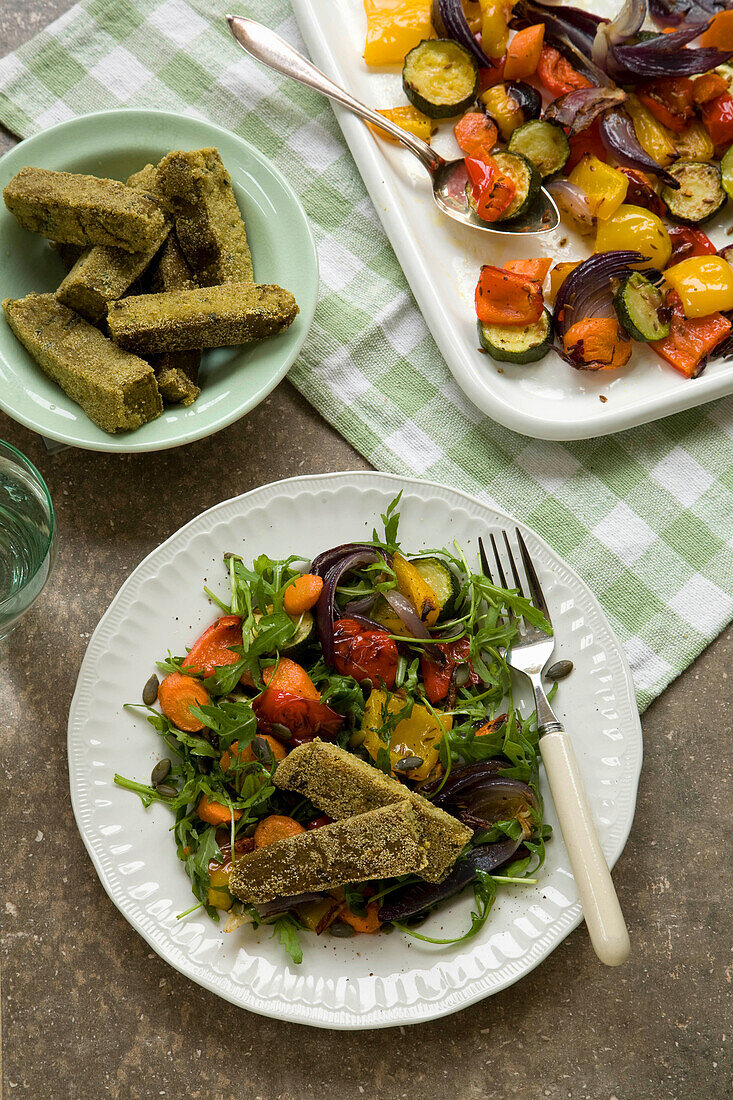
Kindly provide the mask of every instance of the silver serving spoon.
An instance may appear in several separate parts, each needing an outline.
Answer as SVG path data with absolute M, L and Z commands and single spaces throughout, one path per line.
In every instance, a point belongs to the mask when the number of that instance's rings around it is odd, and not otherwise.
M 409 133 L 354 98 L 327 77 L 291 46 L 267 27 L 249 18 L 227 15 L 227 20 L 233 36 L 246 52 L 267 66 L 325 95 L 358 116 L 388 133 L 417 157 L 431 175 L 435 203 L 441 211 L 461 223 L 482 231 L 507 235 L 544 233 L 555 229 L 561 220 L 552 196 L 542 187 L 528 212 L 509 223 L 488 223 L 477 218 L 469 208 L 465 196 L 467 176 L 463 159 L 447 161 L 441 157 L 423 140 Z

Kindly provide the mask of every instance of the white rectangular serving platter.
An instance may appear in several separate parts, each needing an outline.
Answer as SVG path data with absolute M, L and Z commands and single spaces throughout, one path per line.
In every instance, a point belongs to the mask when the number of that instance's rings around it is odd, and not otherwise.
M 478 351 L 473 294 L 481 264 L 503 265 L 508 259 L 545 255 L 557 260 L 585 259 L 593 246 L 563 225 L 554 233 L 524 239 L 485 234 L 463 227 L 438 212 L 433 203 L 429 176 L 407 151 L 375 137 L 363 122 L 336 105 L 335 114 L 390 241 L 427 324 L 458 385 L 487 416 L 513 430 L 540 439 L 568 440 L 589 438 L 613 433 L 681 411 L 733 392 L 733 360 L 712 362 L 698 379 L 686 380 L 652 352 L 636 344 L 630 365 L 614 372 L 578 372 L 552 353 L 535 365 L 498 364 Z M 405 104 L 399 67 L 369 69 L 363 61 L 366 20 L 362 0 L 293 0 L 294 12 L 314 63 L 359 99 L 373 107 L 384 108 Z M 432 143 L 438 152 L 449 157 L 461 155 L 451 133 L 454 119 L 441 123 Z M 731 241 L 725 234 L 732 221 L 729 211 L 705 228 L 718 247 Z

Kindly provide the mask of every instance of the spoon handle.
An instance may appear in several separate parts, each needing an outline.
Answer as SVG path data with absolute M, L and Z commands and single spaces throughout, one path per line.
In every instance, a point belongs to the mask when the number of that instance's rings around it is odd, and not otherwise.
M 285 41 L 268 28 L 250 18 L 228 15 L 227 19 L 232 34 L 245 51 L 267 66 L 319 92 L 340 104 L 348 110 L 389 134 L 414 154 L 431 174 L 443 165 L 443 159 L 423 140 L 409 133 L 357 100 L 337 85 Z

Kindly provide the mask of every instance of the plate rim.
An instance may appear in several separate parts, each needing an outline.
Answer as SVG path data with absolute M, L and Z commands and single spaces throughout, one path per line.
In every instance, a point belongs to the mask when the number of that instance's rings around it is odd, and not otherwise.
M 24 150 L 61 132 L 92 124 L 97 120 L 106 118 L 118 120 L 120 115 L 131 117 L 138 116 L 143 124 L 152 117 L 171 120 L 177 125 L 197 124 L 211 131 L 213 137 L 220 134 L 242 147 L 244 152 L 270 172 L 287 195 L 304 226 L 308 260 L 314 274 L 314 289 L 306 310 L 298 303 L 302 322 L 295 343 L 269 381 L 252 396 L 215 420 L 199 429 L 189 428 L 173 438 L 134 443 L 135 431 L 93 440 L 80 439 L 74 432 L 38 423 L 38 419 L 17 409 L 0 387 L 0 409 L 16 422 L 44 437 L 79 449 L 105 453 L 147 453 L 174 449 L 213 435 L 241 419 L 259 405 L 285 377 L 300 353 L 311 328 L 320 295 L 319 259 L 313 229 L 302 202 L 285 176 L 269 157 L 248 140 L 206 118 L 177 114 L 167 110 L 121 107 L 100 111 L 93 111 L 64 120 L 24 138 L 0 158 L 0 190 L 5 183 L 6 165 L 11 167 L 11 176 L 20 166 L 15 163 L 24 160 Z M 1 207 L 0 215 L 13 216 Z
M 510 405 L 488 386 L 476 383 L 469 373 L 456 368 L 452 352 L 454 343 L 441 301 L 432 294 L 423 275 L 427 257 L 420 249 L 419 242 L 401 229 L 399 213 L 390 188 L 384 177 L 384 158 L 367 127 L 343 107 L 333 102 L 332 108 L 355 164 L 425 322 L 456 384 L 481 412 L 506 428 L 531 438 L 567 442 L 614 434 L 682 412 L 733 393 L 733 366 L 729 373 L 717 375 L 702 374 L 693 387 L 672 391 L 631 404 L 625 409 L 604 413 L 603 406 L 576 419 L 537 416 L 529 409 L 519 409 Z M 344 83 L 339 62 L 309 0 L 291 0 L 296 21 L 313 60 L 333 79 Z M 440 325 L 433 321 L 438 315 L 441 319 Z
M 544 538 L 522 521 L 466 492 L 438 482 L 378 471 L 353 470 L 296 476 L 254 487 L 246 492 L 219 502 L 190 519 L 145 555 L 119 587 L 92 633 L 80 666 L 70 707 L 67 728 L 67 757 L 71 803 L 78 830 L 103 888 L 121 915 L 158 955 L 182 975 L 237 1007 L 277 1020 L 332 1030 L 371 1030 L 428 1022 L 464 1009 L 503 990 L 528 974 L 547 958 L 582 921 L 582 910 L 577 901 L 559 917 L 560 929 L 553 928 L 551 945 L 544 942 L 551 933 L 546 932 L 535 941 L 530 962 L 523 964 L 520 975 L 509 974 L 488 991 L 461 998 L 459 990 L 446 990 L 438 1000 L 421 1002 L 423 1010 L 417 1013 L 417 1004 L 397 1007 L 411 1014 L 395 1019 L 380 1018 L 395 1010 L 372 1009 L 361 1017 L 356 1014 L 344 1018 L 344 1011 L 292 1001 L 286 1003 L 266 1001 L 260 994 L 250 993 L 246 1001 L 223 988 L 210 977 L 210 970 L 182 957 L 178 945 L 160 946 L 151 932 L 126 910 L 127 898 L 108 881 L 91 836 L 86 833 L 73 743 L 76 711 L 80 704 L 85 668 L 94 658 L 93 647 L 118 602 L 137 576 L 154 557 L 204 518 L 266 490 L 293 486 L 310 487 L 313 493 L 340 480 L 355 479 L 379 490 L 387 483 L 414 490 L 425 487 L 456 495 L 480 509 L 518 524 L 531 534 L 589 595 L 618 658 L 624 686 L 631 702 L 630 717 L 633 726 L 635 759 L 630 760 L 629 809 L 627 822 L 620 831 L 619 852 L 609 861 L 611 869 L 623 851 L 633 825 L 643 758 L 643 736 L 632 676 L 624 650 L 600 603 L 582 578 Z

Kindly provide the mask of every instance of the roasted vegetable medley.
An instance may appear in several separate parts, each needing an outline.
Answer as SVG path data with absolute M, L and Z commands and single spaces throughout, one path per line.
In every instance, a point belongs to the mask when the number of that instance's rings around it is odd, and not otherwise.
M 567 225 L 586 236 L 594 255 L 556 263 L 547 257 L 482 268 L 475 292 L 480 349 L 499 361 L 528 365 L 553 351 L 577 370 L 615 370 L 630 362 L 634 342 L 648 344 L 659 357 L 687 378 L 698 377 L 711 357 L 723 357 L 732 351 L 733 271 L 726 247 L 718 250 L 700 226 L 721 219 L 733 190 L 733 19 L 728 0 L 626 0 L 613 20 L 577 8 L 531 0 L 413 0 L 395 5 L 393 0 L 365 0 L 368 27 L 364 61 L 369 65 L 403 64 L 403 90 L 411 106 L 385 109 L 381 113 L 428 141 L 440 121 L 451 118 L 456 142 L 466 161 L 466 202 L 478 220 L 508 224 L 531 208 L 542 185 L 553 195 Z
M 271 924 L 295 962 L 301 961 L 300 930 L 343 936 L 398 928 L 427 940 L 416 926 L 434 906 L 471 885 L 476 896 L 469 930 L 446 944 L 475 935 L 485 922 L 499 885 L 535 883 L 550 830 L 543 822 L 535 717 L 523 717 L 514 705 L 511 681 L 503 655 L 516 630 L 510 611 L 546 628 L 542 615 L 515 591 L 498 588 L 472 567 L 460 547 L 410 553 L 399 543 L 397 497 L 382 516 L 384 530 L 367 542 L 345 544 L 323 552 L 307 565 L 296 556 L 274 561 L 262 554 L 250 566 L 234 553 L 224 556 L 232 595 L 228 606 L 206 589 L 222 613 L 182 657 L 167 655 L 143 690 L 143 712 L 166 746 L 148 784 L 115 775 L 115 783 L 138 794 L 146 806 L 161 801 L 174 812 L 173 836 L 197 902 L 215 921 L 226 910 L 228 931 L 240 924 Z

